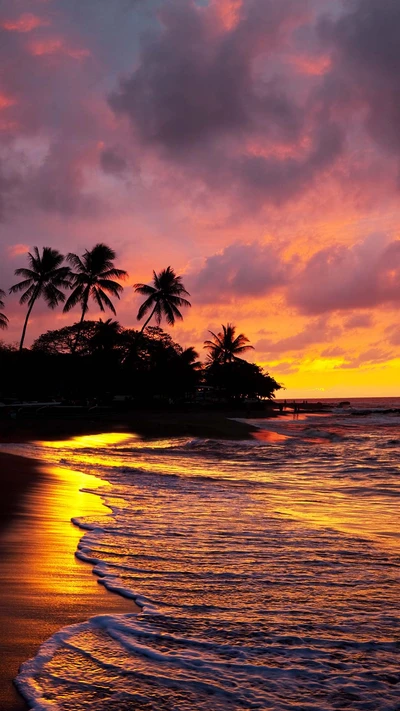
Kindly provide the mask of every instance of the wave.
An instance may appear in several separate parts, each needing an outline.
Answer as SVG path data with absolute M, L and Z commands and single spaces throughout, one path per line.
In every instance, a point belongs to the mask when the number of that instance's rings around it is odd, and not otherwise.
M 72 519 L 83 530 L 76 556 L 91 565 L 99 583 L 112 592 L 135 600 L 142 610 L 139 614 L 101 616 L 61 630 L 41 647 L 37 656 L 23 665 L 16 684 L 35 711 L 129 711 L 189 711 L 271 709 L 275 711 L 331 711 L 338 708 L 391 711 L 398 707 L 399 622 L 394 615 L 398 601 L 398 472 L 396 422 L 377 427 L 369 418 L 332 417 L 262 423 L 288 435 L 287 441 L 221 442 L 186 437 L 170 447 L 170 441 L 120 447 L 97 446 L 81 448 L 30 449 L 52 461 L 91 472 L 111 483 L 92 492 L 101 496 L 109 512 L 97 518 Z

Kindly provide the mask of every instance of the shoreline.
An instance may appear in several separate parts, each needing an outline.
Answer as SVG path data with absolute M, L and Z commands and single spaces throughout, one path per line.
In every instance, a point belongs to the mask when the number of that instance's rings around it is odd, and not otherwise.
M 145 438 L 164 438 L 190 436 L 195 437 L 223 439 L 248 439 L 259 429 L 253 425 L 237 421 L 233 418 L 245 419 L 250 418 L 268 419 L 270 414 L 258 411 L 246 411 L 235 410 L 226 412 L 204 411 L 199 412 L 187 411 L 149 411 L 124 413 L 96 412 L 74 413 L 69 416 L 56 417 L 50 413 L 27 414 L 17 419 L 0 420 L 0 442 L 24 442 L 34 439 L 54 440 L 87 434 L 99 434 L 103 432 L 127 432 L 140 435 Z
M 0 593 L 0 642 L 4 660 L 0 675 L 0 708 L 4 711 L 25 711 L 29 708 L 14 686 L 13 681 L 22 662 L 36 655 L 40 645 L 62 627 L 86 620 L 96 615 L 135 612 L 140 611 L 134 602 L 110 592 L 100 584 L 88 564 L 77 559 L 74 551 L 85 532 L 71 522 L 71 517 L 93 516 L 106 516 L 109 512 L 99 496 L 79 491 L 83 486 L 101 486 L 102 482 L 94 477 L 0 451 L 1 490 L 0 505 L 0 574 L 2 582 Z
M 0 574 L 3 584 L 0 593 L 0 643 L 7 661 L 0 672 L 0 706 L 3 711 L 27 711 L 29 707 L 13 683 L 21 664 L 36 654 L 41 644 L 59 629 L 97 615 L 140 611 L 133 601 L 111 592 L 99 584 L 88 564 L 76 558 L 77 544 L 85 533 L 70 519 L 92 514 L 108 515 L 108 511 L 99 496 L 78 491 L 89 484 L 82 482 L 82 478 L 91 479 L 92 489 L 102 485 L 100 479 L 0 450 Z M 104 413 L 55 419 L 45 416 L 0 421 L 0 442 L 4 444 L 28 442 L 37 439 L 54 440 L 87 434 L 117 431 L 136 433 L 147 439 L 186 436 L 225 439 L 249 439 L 258 431 L 258 427 L 229 418 L 243 417 L 243 412 L 162 412 Z M 43 579 L 58 583 L 44 590 Z M 60 575 L 70 590 L 60 589 Z M 65 512 L 59 516 L 53 505 L 57 499 L 59 503 L 58 511 Z M 258 412 L 257 416 L 263 419 L 270 415 Z

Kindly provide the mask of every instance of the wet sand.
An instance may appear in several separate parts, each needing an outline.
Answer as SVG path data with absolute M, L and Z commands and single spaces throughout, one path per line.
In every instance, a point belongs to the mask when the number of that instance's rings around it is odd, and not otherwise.
M 255 426 L 241 421 L 237 421 L 233 418 L 264 418 L 272 416 L 270 411 L 256 412 L 240 410 L 219 412 L 203 410 L 172 411 L 146 411 L 122 413 L 97 410 L 71 413 L 69 417 L 57 411 L 43 411 L 21 414 L 16 420 L 6 419 L 0 421 L 0 442 L 23 442 L 35 439 L 59 440 L 74 436 L 107 432 L 131 432 L 147 438 L 192 436 L 197 437 L 225 439 L 248 439 L 258 430 Z
M 2 652 L 2 662 L 0 672 L 0 711 L 22 711 L 28 708 L 12 684 L 22 662 L 35 655 L 41 643 L 62 627 L 84 620 L 98 614 L 133 612 L 138 609 L 133 602 L 111 593 L 98 583 L 89 566 L 74 557 L 77 545 L 84 532 L 70 522 L 72 516 L 107 515 L 108 509 L 102 505 L 100 497 L 78 491 L 82 487 L 94 488 L 101 483 L 98 479 L 70 470 L 42 464 L 21 457 L 0 453 L 0 645 Z

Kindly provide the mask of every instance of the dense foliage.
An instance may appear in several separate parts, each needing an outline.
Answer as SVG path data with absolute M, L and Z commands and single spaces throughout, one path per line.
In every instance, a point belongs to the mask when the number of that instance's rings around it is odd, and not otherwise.
M 118 280 L 124 279 L 128 274 L 114 265 L 116 254 L 109 246 L 99 243 L 81 255 L 70 253 L 66 257 L 50 247 L 35 248 L 27 255 L 29 268 L 18 268 L 14 273 L 25 278 L 11 287 L 10 293 L 22 293 L 19 302 L 27 307 L 19 349 L 0 344 L 0 372 L 7 375 L 0 383 L 0 400 L 52 400 L 75 403 L 90 402 L 100 403 L 110 402 L 117 396 L 125 402 L 147 404 L 155 401 L 173 403 L 188 401 L 231 404 L 250 399 L 270 398 L 282 387 L 257 365 L 243 360 L 242 356 L 253 348 L 244 334 L 236 334 L 235 325 L 227 323 L 218 334 L 211 332 L 212 340 L 205 340 L 204 347 L 208 352 L 205 366 L 200 363 L 193 347 L 184 349 L 159 327 L 163 318 L 171 326 L 183 318 L 180 308 L 192 306 L 185 297 L 190 295 L 183 285 L 181 277 L 170 266 L 158 273 L 154 272 L 152 285 L 140 283 L 134 285 L 135 291 L 145 297 L 136 317 L 140 321 L 147 316 L 140 331 L 123 328 L 117 320 L 84 320 L 92 300 L 102 312 L 107 308 L 115 315 L 116 311 L 110 296 L 119 299 L 123 289 Z M 80 322 L 56 330 L 48 331 L 35 340 L 30 350 L 23 347 L 29 318 L 35 303 L 41 297 L 51 309 L 64 303 L 64 313 L 79 305 L 81 312 Z M 0 328 L 7 329 L 9 319 L 0 312 Z M 0 308 L 4 307 L 4 291 L 0 290 Z M 148 326 L 153 317 L 157 326 Z
M 76 403 L 91 401 L 108 403 L 117 395 L 133 403 L 200 401 L 199 390 L 206 390 L 209 402 L 227 403 L 248 398 L 270 398 L 280 386 L 258 366 L 239 359 L 225 363 L 211 360 L 205 366 L 199 362 L 197 353 L 192 347 L 184 349 L 159 327 L 148 327 L 144 333 L 133 329 L 124 329 L 117 321 L 88 321 L 41 334 L 30 350 L 18 351 L 10 346 L 0 345 L 0 372 L 7 372 L 7 378 L 1 383 L 0 398 L 34 399 L 42 401 L 55 400 Z M 76 333 L 80 330 L 79 344 L 75 352 Z

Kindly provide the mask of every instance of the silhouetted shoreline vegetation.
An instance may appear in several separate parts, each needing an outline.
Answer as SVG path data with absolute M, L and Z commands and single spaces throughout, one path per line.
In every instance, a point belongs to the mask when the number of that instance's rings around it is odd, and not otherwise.
M 0 343 L 0 367 L 3 377 L 0 386 L 0 401 L 5 405 L 24 401 L 54 403 L 60 406 L 109 407 L 131 409 L 138 407 L 156 407 L 186 405 L 215 407 L 253 405 L 272 399 L 281 386 L 257 364 L 248 362 L 241 357 L 253 348 L 244 334 L 236 334 L 235 326 L 227 323 L 218 334 L 211 332 L 212 340 L 206 340 L 204 346 L 208 353 L 205 363 L 200 362 L 199 355 L 193 347 L 184 349 L 159 327 L 163 319 L 171 326 L 183 317 L 180 309 L 192 306 L 181 278 L 170 266 L 158 273 L 153 272 L 152 284 L 133 284 L 134 290 L 146 298 L 138 309 L 138 322 L 147 317 L 140 329 L 124 328 L 116 319 L 85 320 L 92 300 L 103 313 L 107 308 L 116 316 L 116 309 L 110 297 L 120 298 L 123 288 L 119 281 L 129 275 L 115 266 L 116 252 L 101 242 L 81 256 L 71 253 L 65 257 L 56 250 L 44 246 L 41 253 L 36 246 L 27 256 L 29 268 L 18 268 L 15 273 L 25 278 L 11 287 L 10 293 L 22 292 L 19 304 L 27 306 L 19 348 Z M 81 309 L 81 319 L 72 325 L 46 332 L 37 338 L 30 349 L 23 348 L 30 315 L 36 302 L 41 297 L 52 310 L 62 303 L 66 313 L 78 305 Z M 8 318 L 1 312 L 0 328 L 7 329 Z M 0 291 L 0 307 L 4 308 L 4 292 Z M 149 325 L 153 318 L 157 325 Z
M 43 334 L 33 343 L 32 348 L 19 351 L 13 346 L 0 345 L 0 371 L 7 374 L 0 386 L 0 401 L 6 402 L 15 399 L 69 404 L 106 405 L 124 403 L 126 408 L 136 405 L 193 403 L 215 405 L 244 403 L 248 399 L 271 398 L 280 385 L 258 366 L 237 358 L 229 362 L 221 362 L 216 359 L 203 364 L 199 361 L 197 352 L 191 347 L 184 349 L 159 327 L 150 325 L 144 333 L 131 329 L 124 329 L 117 321 L 87 321 Z M 81 337 L 75 350 L 76 336 L 79 331 Z

